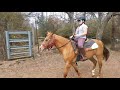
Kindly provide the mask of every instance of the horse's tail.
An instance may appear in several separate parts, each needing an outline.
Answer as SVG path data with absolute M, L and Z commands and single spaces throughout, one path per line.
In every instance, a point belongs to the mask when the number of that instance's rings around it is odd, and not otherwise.
M 104 46 L 103 54 L 105 59 L 105 61 L 107 61 L 110 55 L 110 53 L 108 49 Z

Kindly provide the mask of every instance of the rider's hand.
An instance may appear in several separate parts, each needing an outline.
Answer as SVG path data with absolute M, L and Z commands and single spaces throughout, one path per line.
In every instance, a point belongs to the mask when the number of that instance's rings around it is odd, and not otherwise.
M 72 39 L 73 37 L 73 35 L 68 38 Z

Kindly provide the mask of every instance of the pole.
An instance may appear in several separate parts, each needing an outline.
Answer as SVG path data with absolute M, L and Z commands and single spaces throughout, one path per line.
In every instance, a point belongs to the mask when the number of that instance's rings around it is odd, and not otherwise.
M 38 37 L 37 26 L 37 20 L 35 19 L 36 31 L 36 44 L 38 44 L 38 54 L 39 52 L 39 44 Z

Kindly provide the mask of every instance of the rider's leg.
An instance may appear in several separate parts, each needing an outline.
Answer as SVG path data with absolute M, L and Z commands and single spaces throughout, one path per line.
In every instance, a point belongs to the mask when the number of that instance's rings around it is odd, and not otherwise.
M 85 38 L 79 38 L 78 41 L 79 52 L 82 54 L 82 59 L 80 60 L 86 60 L 87 58 L 85 55 L 85 51 L 83 46 L 85 41 Z

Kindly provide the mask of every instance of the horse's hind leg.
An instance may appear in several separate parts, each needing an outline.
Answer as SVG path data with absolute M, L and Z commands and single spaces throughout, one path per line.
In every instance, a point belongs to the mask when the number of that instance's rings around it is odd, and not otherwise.
M 99 70 L 97 78 L 101 77 L 101 73 L 102 65 L 103 56 L 102 55 L 98 55 L 100 56 L 97 56 L 99 68 Z
M 95 76 L 95 70 L 97 62 L 95 58 L 93 57 L 89 59 L 94 65 L 92 71 L 92 77 Z
M 74 69 L 78 75 L 78 77 L 80 77 L 80 73 L 77 67 L 76 62 L 73 62 L 72 65 Z
M 66 78 L 71 66 L 71 63 L 70 62 L 66 62 L 65 68 L 64 71 L 64 78 Z

